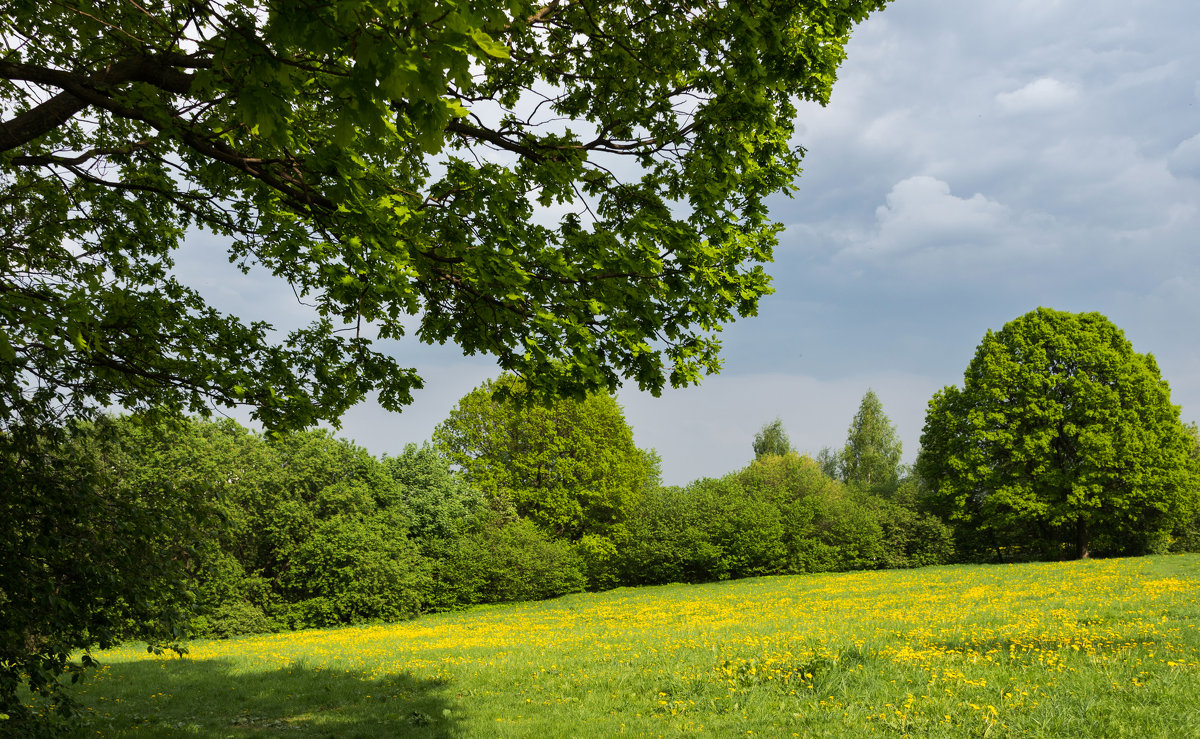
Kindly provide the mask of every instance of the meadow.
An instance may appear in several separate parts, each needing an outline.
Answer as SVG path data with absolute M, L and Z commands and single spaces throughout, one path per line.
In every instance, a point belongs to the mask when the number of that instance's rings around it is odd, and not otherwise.
M 81 736 L 498 737 L 680 736 L 1200 737 L 1200 554 L 1055 563 L 967 566 L 760 578 L 711 584 L 646 587 L 426 616 L 408 622 L 190 643 L 186 657 L 153 656 L 137 645 L 98 654 L 103 667 L 76 687 L 88 715 Z

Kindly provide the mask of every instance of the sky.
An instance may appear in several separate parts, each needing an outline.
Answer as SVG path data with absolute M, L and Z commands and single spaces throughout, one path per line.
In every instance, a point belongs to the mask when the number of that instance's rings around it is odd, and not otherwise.
M 795 143 L 808 150 L 796 193 L 770 201 L 772 217 L 785 225 L 771 272 L 776 292 L 762 301 L 759 316 L 730 324 L 722 334 L 724 369 L 698 386 L 666 391 L 658 399 L 629 387 L 617 394 L 638 445 L 659 451 L 665 484 L 680 484 L 741 469 L 753 458 L 752 439 L 761 426 L 779 417 L 799 452 L 841 447 L 863 394 L 873 388 L 903 442 L 905 463 L 914 461 L 929 399 L 940 388 L 960 381 L 983 335 L 1040 306 L 1075 312 L 1100 311 L 1123 330 L 1137 352 L 1154 354 L 1185 422 L 1200 421 L 1200 46 L 1200 2 L 1188 0 L 897 0 L 855 29 L 829 105 L 803 104 L 797 114 Z M 337 433 L 381 456 L 427 440 L 458 399 L 498 371 L 489 359 L 463 357 L 455 347 L 427 347 L 414 341 L 396 344 L 397 357 L 423 374 L 427 385 L 403 414 L 391 414 L 368 402 L 351 409 Z M 286 326 L 301 312 L 288 288 L 255 274 L 242 277 L 216 265 L 203 237 L 196 237 L 179 257 L 180 270 L 219 308 Z

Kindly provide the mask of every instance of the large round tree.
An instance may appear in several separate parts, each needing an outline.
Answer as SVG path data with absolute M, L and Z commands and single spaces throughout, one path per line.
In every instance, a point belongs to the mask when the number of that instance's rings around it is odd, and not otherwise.
M 637 449 L 619 404 L 608 394 L 591 394 L 582 399 L 564 398 L 540 404 L 531 401 L 526 383 L 510 375 L 502 375 L 497 381 L 489 381 L 462 398 L 446 420 L 435 429 L 434 440 L 452 461 L 463 468 L 469 481 L 485 493 L 512 503 L 520 515 L 527 517 L 555 536 L 576 540 L 587 534 L 607 536 L 614 525 L 622 522 L 631 504 L 657 476 L 656 455 Z
M 929 403 L 918 468 L 935 503 L 956 522 L 969 548 L 1038 547 L 1046 554 L 1071 550 L 1082 559 L 1100 542 L 1106 551 L 1128 553 L 1142 550 L 1198 504 L 1196 470 L 1189 456 L 1189 438 L 1152 355 L 1135 353 L 1121 330 L 1100 313 L 1075 314 L 1040 308 L 1005 325 L 998 333 L 987 332 L 965 374 L 963 387 L 945 387 Z

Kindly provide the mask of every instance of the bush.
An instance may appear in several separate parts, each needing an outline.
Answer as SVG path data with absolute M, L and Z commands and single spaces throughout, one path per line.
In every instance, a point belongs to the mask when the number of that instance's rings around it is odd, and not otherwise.
M 620 547 L 614 538 L 586 533 L 575 546 L 575 550 L 582 563 L 588 589 L 594 591 L 608 590 L 620 586 Z M 613 528 L 616 538 L 623 542 L 627 542 L 628 538 L 627 530 L 622 524 Z
M 1200 552 L 1200 512 L 1186 522 L 1176 527 L 1172 534 L 1168 544 L 1168 549 L 1171 553 L 1194 552 Z
M 549 539 L 533 522 L 485 509 L 463 524 L 455 536 L 431 542 L 427 550 L 432 561 L 432 579 L 425 598 L 426 608 L 433 610 L 452 610 L 475 604 L 541 600 L 583 590 L 587 580 L 583 573 L 583 563 L 568 542 Z
M 628 542 L 621 554 L 619 568 L 623 583 L 631 585 L 663 584 L 674 582 L 701 582 L 720 579 L 726 574 L 722 568 L 722 550 L 710 541 L 704 513 L 696 504 L 692 488 L 664 487 L 647 491 L 631 510 L 628 521 Z
M 429 584 L 429 565 L 405 535 L 403 519 L 381 515 L 370 518 L 348 515 L 334 517 L 321 522 L 315 532 L 290 553 L 290 567 L 279 583 L 289 605 L 285 608 L 286 618 L 293 628 L 315 627 L 410 618 L 418 613 Z
M 927 514 L 920 513 L 902 505 L 880 500 L 874 510 L 882 528 L 883 542 L 882 566 L 886 568 L 904 568 L 943 564 L 952 560 L 954 555 L 954 540 L 952 530 L 938 518 Z
M 237 636 L 270 632 L 278 630 L 278 624 L 266 615 L 260 607 L 243 601 L 225 602 L 215 608 L 206 620 L 208 626 L 203 631 L 209 636 L 222 639 Z
M 747 492 L 772 501 L 781 508 L 791 502 L 816 496 L 834 496 L 842 494 L 843 485 L 827 475 L 818 462 L 806 455 L 793 454 L 782 456 L 767 456 L 756 460 L 735 475 L 742 486 Z
M 884 552 L 882 527 L 869 508 L 854 497 L 845 494 L 840 496 L 816 496 L 796 501 L 791 507 L 787 519 L 795 528 L 789 527 L 788 559 L 794 572 L 806 572 L 843 571 L 881 567 Z
M 736 474 L 717 480 L 702 480 L 689 487 L 695 504 L 701 514 L 707 541 L 719 551 L 720 565 L 715 573 L 720 579 L 745 577 L 778 573 L 786 570 L 786 549 L 784 545 L 784 530 L 779 509 L 768 500 L 747 491 L 740 483 Z

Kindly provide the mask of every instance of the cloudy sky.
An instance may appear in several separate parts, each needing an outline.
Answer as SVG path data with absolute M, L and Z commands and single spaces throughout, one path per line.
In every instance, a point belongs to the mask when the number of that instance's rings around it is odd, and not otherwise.
M 898 0 L 856 30 L 829 107 L 801 107 L 795 142 L 808 150 L 797 194 L 771 203 L 775 219 L 787 225 L 772 269 L 777 293 L 763 301 L 760 316 L 729 326 L 723 334 L 725 370 L 697 387 L 666 392 L 658 399 L 628 389 L 619 395 L 638 444 L 661 453 L 665 482 L 676 484 L 733 471 L 750 461 L 753 433 L 776 416 L 782 419 L 796 448 L 814 453 L 824 446 L 840 447 L 862 394 L 874 388 L 903 440 L 907 463 L 915 454 L 928 398 L 941 386 L 958 383 L 983 334 L 1039 306 L 1072 311 L 1101 311 L 1123 329 L 1137 351 L 1154 353 L 1185 421 L 1200 420 L 1200 44 L 1200 3 L 1190 0 Z M 453 347 L 432 348 L 402 343 L 402 361 L 423 371 L 427 387 L 405 413 L 393 416 L 367 403 L 350 412 L 340 433 L 378 454 L 399 452 L 406 443 L 425 441 L 460 396 L 496 372 L 487 360 L 463 358 Z M 249 278 L 207 275 L 207 266 L 185 253 L 180 264 L 217 304 L 232 311 L 271 303 L 285 325 L 294 302 L 289 291 Z

